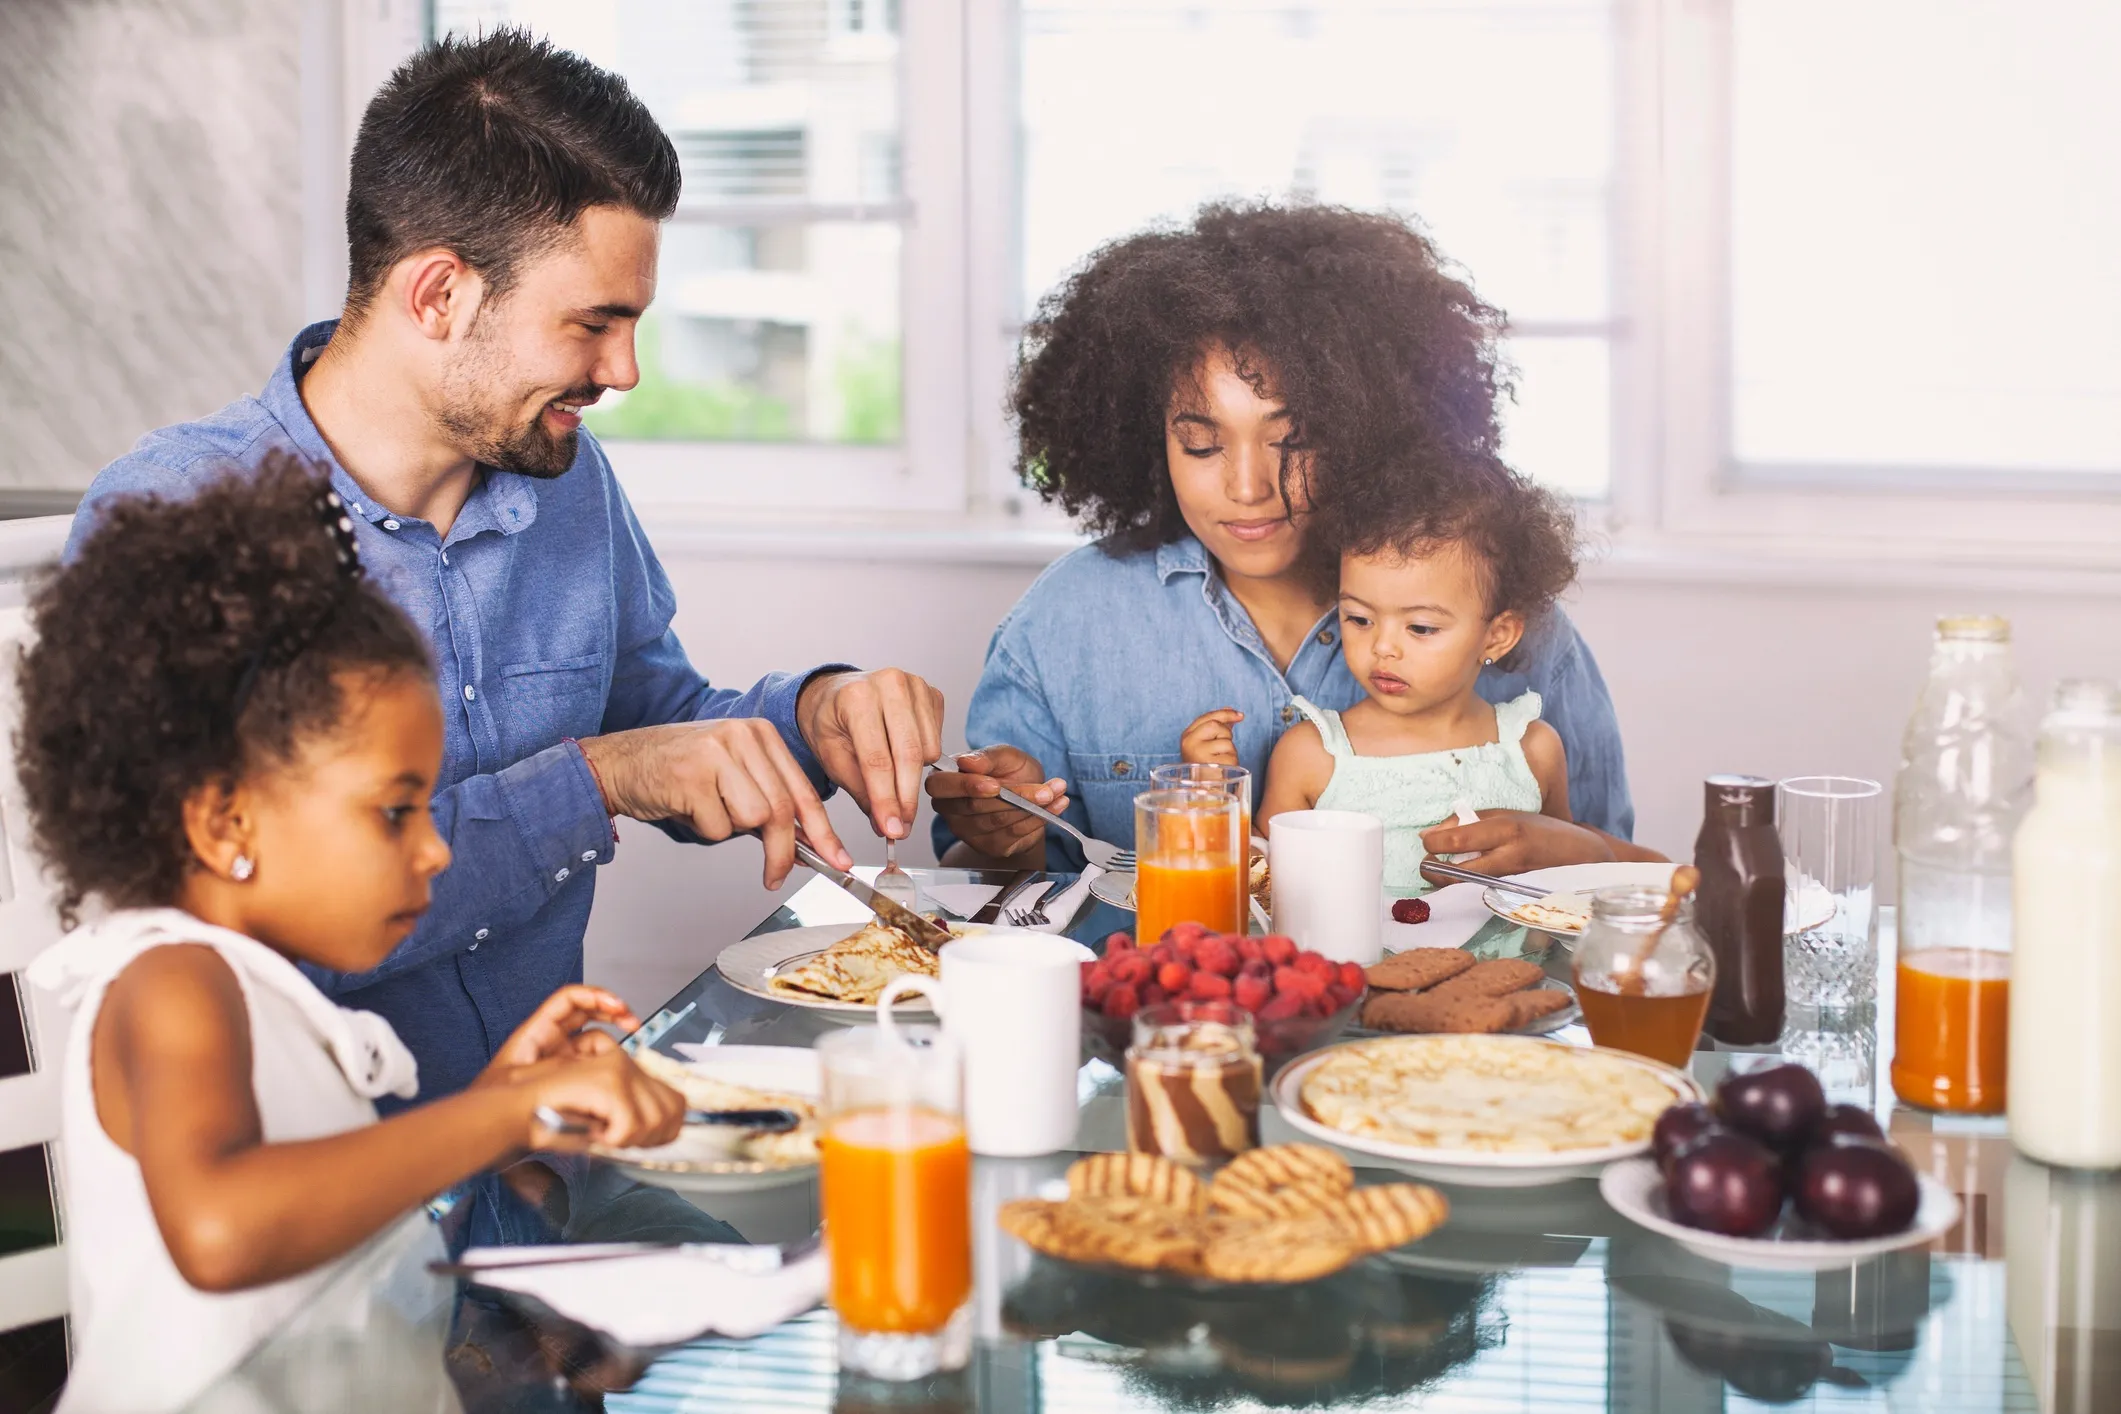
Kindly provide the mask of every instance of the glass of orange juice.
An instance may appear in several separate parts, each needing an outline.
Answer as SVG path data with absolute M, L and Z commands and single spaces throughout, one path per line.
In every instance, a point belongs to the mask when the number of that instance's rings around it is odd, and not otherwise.
M 1240 870 L 1237 881 L 1239 889 L 1238 907 L 1240 921 L 1246 918 L 1249 899 L 1249 869 L 1251 849 L 1253 784 L 1252 772 L 1242 767 L 1207 763 L 1172 763 L 1151 768 L 1152 789 L 1200 789 L 1225 791 L 1238 800 L 1240 812 L 1241 859 L 1248 868 Z M 1242 921 L 1236 931 L 1244 931 Z
M 1907 1104 L 1944 1112 L 1988 1115 L 2005 1113 L 2007 1098 L 2007 1029 L 2011 960 L 2007 937 L 1972 946 L 1919 946 L 1901 952 L 1896 962 L 1895 1041 L 1891 1077 L 1896 1096 Z
M 1137 867 L 1136 890 L 1138 937 L 1148 947 L 1174 924 L 1192 920 L 1215 932 L 1244 932 L 1245 854 L 1247 841 L 1239 799 L 1228 790 L 1188 787 L 1147 790 L 1135 798 Z
M 933 1025 L 893 1025 L 850 1028 L 819 1040 L 824 1121 L 820 1144 L 821 1207 L 829 1267 L 828 1301 L 839 1321 L 840 1369 L 877 1379 L 907 1380 L 965 1366 L 970 1354 L 972 1277 L 970 1158 L 962 1117 L 962 1056 L 955 1042 Z

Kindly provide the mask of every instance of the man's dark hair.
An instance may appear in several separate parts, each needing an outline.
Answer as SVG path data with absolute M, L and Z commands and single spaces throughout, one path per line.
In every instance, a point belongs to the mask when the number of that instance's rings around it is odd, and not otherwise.
M 394 263 L 423 248 L 444 247 L 457 253 L 498 296 L 510 288 L 522 261 L 557 242 L 586 208 L 609 204 L 661 221 L 673 214 L 680 194 L 680 167 L 673 144 L 622 78 L 519 28 L 503 27 L 474 38 L 442 38 L 401 65 L 368 103 L 353 150 L 347 205 L 349 256 L 348 316 L 361 316 Z

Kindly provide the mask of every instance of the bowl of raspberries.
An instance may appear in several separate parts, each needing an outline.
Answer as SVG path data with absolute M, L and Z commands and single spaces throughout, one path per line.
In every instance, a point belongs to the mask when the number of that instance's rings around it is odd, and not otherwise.
M 1286 935 L 1250 936 L 1214 933 L 1198 923 L 1179 923 L 1145 949 L 1125 931 L 1107 936 L 1099 959 L 1083 963 L 1081 996 L 1085 1031 L 1094 1052 L 1117 1066 L 1131 1040 L 1132 1017 L 1141 1007 L 1174 1000 L 1230 1000 L 1253 1015 L 1257 1047 L 1269 1070 L 1291 1057 L 1329 1042 L 1353 1020 L 1367 990 L 1363 969 L 1356 963 L 1336 963 L 1316 952 L 1301 950 Z

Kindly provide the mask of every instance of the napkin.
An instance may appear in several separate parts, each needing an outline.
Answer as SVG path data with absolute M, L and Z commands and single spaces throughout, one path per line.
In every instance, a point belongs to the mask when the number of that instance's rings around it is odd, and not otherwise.
M 1088 896 L 1092 881 L 1106 871 L 1097 866 L 1086 864 L 1084 871 L 1072 885 L 1043 899 L 1043 906 L 1049 921 L 1045 924 L 1032 926 L 1033 930 L 1058 934 L 1071 924 Z
M 478 1284 L 533 1297 L 557 1313 L 632 1347 L 676 1345 L 709 1334 L 748 1339 L 816 1306 L 825 1297 L 827 1270 L 822 1249 L 788 1265 L 762 1273 L 736 1271 L 713 1257 L 711 1244 L 695 1244 L 590 1261 L 479 1272 L 473 1279 Z M 540 1254 L 558 1256 L 579 1253 L 580 1247 L 475 1247 L 461 1259 L 474 1265 L 484 1258 L 517 1259 Z

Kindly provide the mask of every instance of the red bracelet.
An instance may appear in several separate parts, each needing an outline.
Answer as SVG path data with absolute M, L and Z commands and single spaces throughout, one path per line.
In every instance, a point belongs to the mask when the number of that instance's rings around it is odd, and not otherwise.
M 574 745 L 580 753 L 598 791 L 601 801 L 606 805 L 611 835 L 614 845 L 620 841 L 616 823 L 616 815 L 609 812 L 609 797 L 599 772 L 577 738 L 569 737 L 563 739 L 564 744 Z

